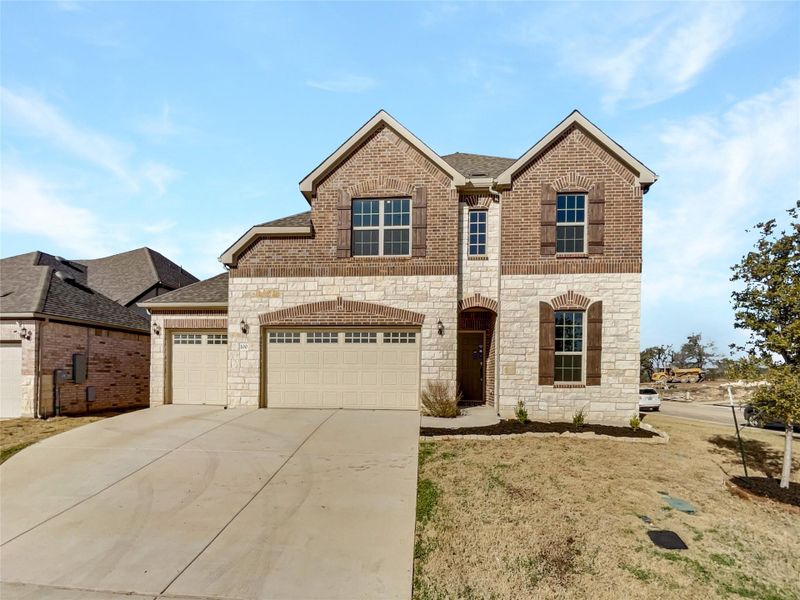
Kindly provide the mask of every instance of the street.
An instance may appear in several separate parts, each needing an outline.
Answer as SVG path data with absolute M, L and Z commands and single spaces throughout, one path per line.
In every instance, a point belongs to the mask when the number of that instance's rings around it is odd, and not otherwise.
M 708 404 L 662 400 L 660 412 L 662 414 L 683 419 L 725 425 L 729 426 L 733 429 L 733 419 L 730 407 L 722 404 Z M 740 428 L 744 423 L 743 412 L 742 408 L 737 407 L 736 412 L 738 421 Z M 782 436 L 784 431 L 773 428 L 771 429 L 764 429 L 764 431 L 771 432 Z M 798 438 L 800 434 L 795 433 L 793 437 Z

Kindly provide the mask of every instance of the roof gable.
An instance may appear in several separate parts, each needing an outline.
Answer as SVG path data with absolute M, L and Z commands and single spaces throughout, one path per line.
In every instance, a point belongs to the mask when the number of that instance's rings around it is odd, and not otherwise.
M 387 126 L 427 158 L 440 169 L 451 177 L 454 186 L 464 185 L 465 179 L 463 175 L 384 110 L 380 111 L 368 121 L 300 182 L 300 189 L 309 203 L 316 193 L 316 184 L 348 158 L 364 139 L 381 127 Z
M 495 178 L 498 186 L 510 185 L 514 176 L 528 165 L 535 158 L 549 147 L 551 143 L 572 126 L 578 126 L 604 148 L 629 168 L 636 175 L 639 182 L 645 189 L 657 180 L 658 176 L 629 153 L 578 111 L 575 110 L 549 132 L 524 154 Z

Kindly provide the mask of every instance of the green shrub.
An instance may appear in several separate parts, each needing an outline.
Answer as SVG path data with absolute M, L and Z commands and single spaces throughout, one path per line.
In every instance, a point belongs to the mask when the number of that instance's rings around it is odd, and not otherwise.
M 453 418 L 458 416 L 460 412 L 458 405 L 461 398 L 461 393 L 454 394 L 450 384 L 440 381 L 428 381 L 425 388 L 421 393 L 421 402 L 424 410 L 427 415 L 435 417 Z
M 519 400 L 515 408 L 515 416 L 518 421 L 523 424 L 528 421 L 528 413 L 524 403 L 522 400 Z
M 586 420 L 585 409 L 581 408 L 574 414 L 572 418 L 572 422 L 573 426 L 577 429 L 582 427 L 586 424 Z
M 638 415 L 634 415 L 630 417 L 629 423 L 630 427 L 635 431 L 638 430 L 641 424 L 641 421 Z

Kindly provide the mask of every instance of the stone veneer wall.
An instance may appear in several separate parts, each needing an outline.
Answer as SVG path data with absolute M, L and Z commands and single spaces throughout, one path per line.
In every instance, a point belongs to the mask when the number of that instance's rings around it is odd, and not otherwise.
M 34 417 L 34 411 L 37 381 L 36 374 L 36 353 L 37 337 L 39 333 L 39 322 L 31 320 L 22 320 L 19 324 L 31 331 L 31 339 L 21 339 L 17 332 L 18 328 L 16 321 L 0 321 L 0 340 L 4 342 L 21 343 L 21 384 L 22 388 L 21 399 L 21 417 Z
M 597 274 L 563 275 L 503 275 L 503 283 L 500 332 L 498 336 L 500 363 L 500 399 L 502 412 L 510 414 L 520 398 L 526 404 L 531 420 L 570 421 L 576 411 L 585 406 L 589 421 L 626 422 L 638 409 L 640 322 L 640 294 L 641 278 L 639 274 Z M 603 301 L 602 354 L 601 358 L 602 372 L 601 385 L 574 389 L 538 385 L 538 339 L 539 301 L 550 301 L 555 297 L 570 290 L 580 293 L 594 301 Z
M 230 405 L 259 406 L 260 371 L 262 362 L 259 321 L 260 314 L 301 304 L 323 300 L 333 300 L 340 296 L 348 300 L 366 301 L 425 314 L 421 332 L 421 377 L 423 387 L 428 380 L 443 380 L 455 384 L 456 368 L 457 294 L 457 278 L 453 276 L 412 276 L 396 277 L 241 278 L 231 278 L 229 284 L 228 392 Z M 242 319 L 250 325 L 250 331 L 245 335 L 240 331 L 239 324 Z M 446 331 L 442 337 L 437 334 L 437 323 L 441 319 Z M 246 344 L 246 349 L 241 349 L 241 343 Z

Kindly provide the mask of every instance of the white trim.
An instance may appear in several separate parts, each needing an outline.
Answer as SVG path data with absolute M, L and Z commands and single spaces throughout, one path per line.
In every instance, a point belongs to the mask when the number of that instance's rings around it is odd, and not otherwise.
M 182 302 L 166 303 L 168 302 L 154 303 L 146 302 L 138 303 L 137 306 L 147 309 L 178 309 L 185 308 L 189 309 L 208 308 L 227 308 L 228 304 L 227 302 Z
M 630 168 L 637 176 L 639 183 L 647 186 L 655 182 L 659 178 L 656 174 L 636 159 L 578 111 L 576 109 L 540 140 L 512 165 L 498 176 L 496 181 L 498 185 L 511 185 L 512 178 L 535 157 L 541 152 L 555 139 L 574 124 L 579 126 L 587 133 Z
M 584 192 L 565 192 L 556 194 L 556 255 L 582 255 L 588 253 L 588 242 L 587 238 L 588 228 L 588 194 Z M 562 222 L 558 222 L 558 197 L 561 196 L 581 196 L 584 202 L 583 211 L 584 219 L 579 222 L 575 221 L 571 222 L 566 221 Z M 583 228 L 582 241 L 582 248 L 579 250 L 558 252 L 558 227 L 568 227 L 570 226 L 580 226 Z M 566 208 L 565 210 L 578 210 Z
M 466 178 L 450 165 L 423 142 L 385 111 L 381 110 L 368 121 L 300 182 L 300 191 L 310 203 L 312 198 L 316 196 L 316 183 L 348 157 L 351 152 L 362 140 L 382 125 L 386 125 L 421 153 L 439 168 L 451 177 L 454 186 L 458 187 L 466 184 Z
M 312 235 L 312 226 L 277 227 L 263 226 L 254 226 L 247 231 L 218 258 L 221 263 L 228 265 L 235 263 L 237 253 L 249 245 L 255 238 L 263 236 L 274 237 L 303 236 Z

